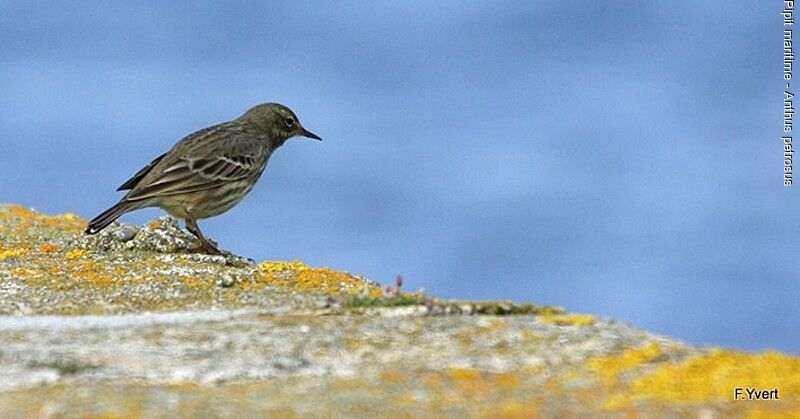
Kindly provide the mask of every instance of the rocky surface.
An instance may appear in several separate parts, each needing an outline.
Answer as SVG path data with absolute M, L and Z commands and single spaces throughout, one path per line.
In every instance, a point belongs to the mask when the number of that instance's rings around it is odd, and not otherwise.
M 566 313 L 560 308 L 504 302 L 447 301 L 378 284 L 353 274 L 308 266 L 300 262 L 254 262 L 236 256 L 211 256 L 192 253 L 200 244 L 170 218 L 161 218 L 141 227 L 115 224 L 96 236 L 83 236 L 86 220 L 73 215 L 47 216 L 17 205 L 0 206 L 0 417 L 165 416 L 388 416 L 514 417 L 561 416 L 727 417 L 800 413 L 800 358 L 778 353 L 749 354 L 720 349 L 698 348 L 604 317 Z M 778 388 L 780 400 L 756 401 L 733 400 L 735 387 Z

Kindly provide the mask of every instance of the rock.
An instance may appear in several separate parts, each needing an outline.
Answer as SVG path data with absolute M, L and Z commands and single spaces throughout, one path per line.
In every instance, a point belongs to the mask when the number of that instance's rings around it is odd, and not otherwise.
M 121 242 L 126 242 L 134 238 L 138 231 L 138 229 L 132 226 L 128 225 L 123 225 L 118 228 L 114 229 L 112 235 L 115 240 Z
M 220 275 L 219 279 L 217 279 L 217 285 L 221 287 L 227 288 L 231 287 L 236 284 L 236 281 L 234 277 L 229 274 L 225 273 L 224 273 Z
M 0 401 L 4 417 L 45 416 L 313 416 L 462 416 L 553 417 L 576 416 L 717 417 L 789 414 L 800 410 L 800 358 L 778 353 L 749 354 L 717 348 L 699 348 L 604 317 L 566 312 L 563 308 L 499 301 L 445 301 L 425 294 L 401 292 L 402 282 L 387 288 L 356 275 L 294 262 L 268 261 L 257 264 L 235 255 L 213 256 L 194 253 L 200 244 L 172 219 L 164 216 L 140 228 L 117 223 L 95 236 L 83 236 L 86 221 L 74 215 L 47 216 L 20 206 L 0 206 Z M 734 401 L 733 388 L 749 386 L 776 387 L 782 396 L 779 402 Z

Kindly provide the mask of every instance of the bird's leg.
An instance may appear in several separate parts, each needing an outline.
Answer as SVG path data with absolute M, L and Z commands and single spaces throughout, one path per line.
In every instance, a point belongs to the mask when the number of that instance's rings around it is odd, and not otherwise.
M 188 217 L 185 220 L 186 227 L 188 231 L 198 238 L 201 242 L 203 251 L 209 254 L 216 255 L 222 255 L 223 253 L 203 235 L 196 221 L 192 215 L 187 212 Z

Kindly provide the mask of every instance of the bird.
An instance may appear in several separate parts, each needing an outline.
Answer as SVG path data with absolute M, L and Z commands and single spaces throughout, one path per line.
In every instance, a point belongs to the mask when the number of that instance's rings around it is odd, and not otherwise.
M 200 241 L 202 252 L 214 255 L 224 254 L 201 231 L 196 221 L 222 214 L 238 204 L 252 189 L 262 174 L 272 153 L 292 137 L 301 136 L 321 141 L 320 137 L 304 128 L 295 113 L 289 107 L 276 103 L 264 103 L 252 107 L 238 118 L 199 130 L 181 139 L 168 151 L 155 158 L 119 187 L 117 191 L 127 191 L 120 201 L 90 221 L 84 233 L 91 235 L 98 233 L 125 213 L 144 208 L 159 207 L 172 216 L 184 220 L 186 229 Z

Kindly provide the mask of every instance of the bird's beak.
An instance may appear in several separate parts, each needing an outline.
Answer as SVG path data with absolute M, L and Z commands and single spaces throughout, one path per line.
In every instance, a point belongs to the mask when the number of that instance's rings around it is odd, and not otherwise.
M 299 135 L 317 140 L 322 141 L 322 138 L 321 138 L 315 134 L 309 131 L 304 128 L 301 128 Z

